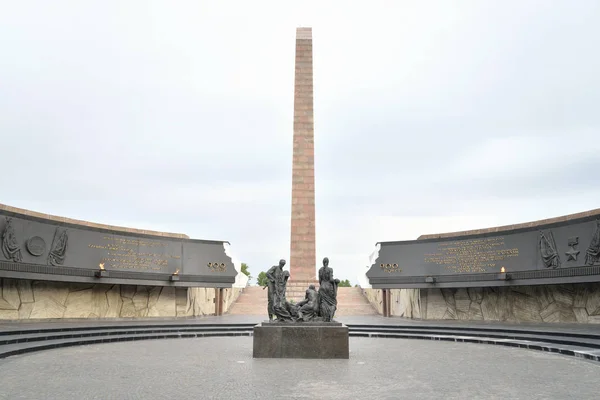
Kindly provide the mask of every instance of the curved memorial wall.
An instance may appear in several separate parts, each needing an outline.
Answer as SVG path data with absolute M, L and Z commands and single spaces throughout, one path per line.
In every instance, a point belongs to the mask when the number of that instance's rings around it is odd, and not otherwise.
M 366 274 L 373 289 L 388 289 L 388 298 L 383 300 L 388 314 L 427 319 L 464 319 L 563 322 L 600 322 L 600 209 L 582 213 L 530 223 L 472 231 L 420 236 L 416 241 L 379 242 L 379 254 Z M 376 292 L 367 293 L 373 302 L 378 301 Z
M 177 316 L 203 315 L 225 312 L 229 304 L 234 301 L 239 289 L 231 288 L 238 273 L 227 251 L 228 242 L 190 239 L 185 235 L 141 230 L 104 225 L 46 215 L 12 207 L 0 205 L 0 278 L 2 282 L 2 295 L 0 299 L 0 319 Z

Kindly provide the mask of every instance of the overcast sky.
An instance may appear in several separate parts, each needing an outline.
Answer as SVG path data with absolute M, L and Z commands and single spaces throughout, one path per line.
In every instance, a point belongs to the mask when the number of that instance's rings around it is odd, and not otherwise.
M 356 281 L 377 241 L 416 239 L 420 234 L 480 228 L 536 220 L 600 207 L 600 4 L 598 0 L 556 1 L 545 0 L 461 1 L 141 1 L 4 1 L 0 8 L 0 128 L 1 142 L 0 203 L 37 211 L 113 225 L 186 233 L 192 238 L 229 240 L 236 257 L 247 263 L 254 275 L 289 256 L 295 28 L 303 25 L 313 27 L 317 236 L 317 258 L 329 256 L 337 278 Z

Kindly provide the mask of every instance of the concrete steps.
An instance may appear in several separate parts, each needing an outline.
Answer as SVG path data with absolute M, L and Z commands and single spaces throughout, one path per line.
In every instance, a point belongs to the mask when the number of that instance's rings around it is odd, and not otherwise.
M 250 286 L 245 288 L 236 301 L 231 307 L 228 314 L 233 315 L 264 315 L 267 320 L 267 306 L 268 302 L 267 297 L 268 290 L 258 286 Z
M 355 315 L 377 315 L 377 311 L 372 306 L 362 292 L 360 288 L 348 287 L 342 287 L 338 289 L 337 299 L 338 301 L 338 307 L 336 312 L 336 316 Z
M 0 359 L 11 356 L 49 349 L 92 344 L 142 340 L 215 337 L 229 337 L 252 336 L 256 322 L 232 323 L 218 322 L 227 320 L 240 322 L 244 317 L 215 317 L 209 322 L 202 319 L 155 321 L 145 321 L 138 323 L 134 321 L 83 321 L 75 323 L 21 323 L 5 330 L 0 329 Z M 410 321 L 398 324 L 392 319 L 382 319 L 378 322 L 372 318 L 364 318 L 366 323 L 346 323 L 351 337 L 359 337 L 383 339 L 414 339 L 500 345 L 560 354 L 593 361 L 600 361 L 600 332 L 583 326 L 575 326 L 567 330 L 547 324 L 528 327 L 509 324 L 468 324 L 445 321 L 421 322 Z
M 267 290 L 257 286 L 246 287 L 232 306 L 229 312 L 232 315 L 262 315 L 267 316 Z M 363 294 L 360 288 L 349 288 L 343 287 L 338 289 L 338 306 L 336 316 L 353 315 L 377 315 L 376 311 L 371 305 Z M 286 296 L 288 300 L 300 301 L 304 298 L 306 289 L 310 283 L 306 282 L 290 282 L 286 291 Z M 318 284 L 315 285 L 318 291 Z

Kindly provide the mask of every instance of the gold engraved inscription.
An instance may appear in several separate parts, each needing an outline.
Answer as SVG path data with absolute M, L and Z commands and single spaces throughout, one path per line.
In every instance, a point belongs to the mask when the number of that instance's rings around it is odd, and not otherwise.
M 400 269 L 397 263 L 393 263 L 393 264 L 388 263 L 386 264 L 382 263 L 380 266 L 384 271 L 388 273 L 400 272 L 403 270 L 401 269 Z
M 442 266 L 447 270 L 456 273 L 478 273 L 493 272 L 501 267 L 497 264 L 509 258 L 519 256 L 519 252 L 518 248 L 506 248 L 503 237 L 492 237 L 439 243 L 437 252 L 432 254 L 425 254 L 424 260 L 426 263 L 435 264 Z
M 170 260 L 178 260 L 182 257 L 178 255 L 165 254 L 165 251 L 157 252 L 158 249 L 164 250 L 167 245 L 165 242 L 143 239 L 129 239 L 107 236 L 103 236 L 103 244 L 89 244 L 88 247 L 94 249 L 100 249 L 106 251 L 106 255 L 101 258 L 100 262 L 106 265 L 106 269 L 129 269 L 149 271 L 161 271 L 168 268 Z

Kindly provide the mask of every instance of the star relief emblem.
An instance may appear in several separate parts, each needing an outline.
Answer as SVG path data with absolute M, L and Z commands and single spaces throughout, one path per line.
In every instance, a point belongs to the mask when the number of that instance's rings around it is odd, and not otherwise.
M 576 250 L 572 248 L 572 249 L 568 251 L 565 253 L 567 256 L 567 261 L 577 261 L 577 257 L 580 252 L 579 250 Z

